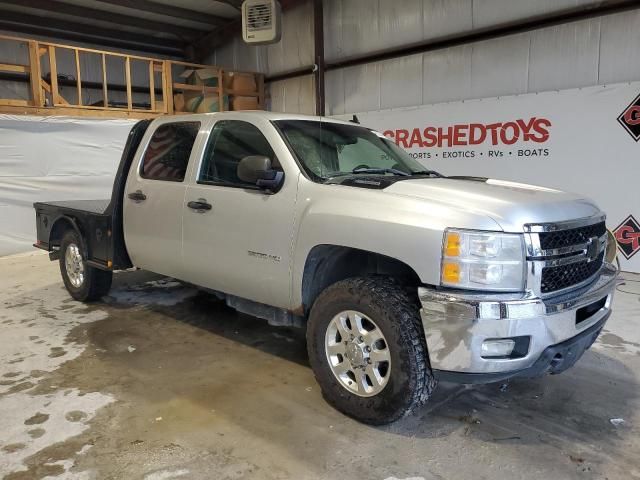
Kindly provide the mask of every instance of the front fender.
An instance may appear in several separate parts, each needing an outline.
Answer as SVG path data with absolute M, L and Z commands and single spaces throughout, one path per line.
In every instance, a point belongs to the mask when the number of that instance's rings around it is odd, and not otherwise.
M 389 194 L 381 190 L 373 190 L 337 185 L 323 185 L 304 180 L 301 185 L 298 205 L 299 225 L 293 261 L 292 304 L 301 304 L 301 288 L 305 263 L 310 252 L 316 245 L 327 244 L 348 247 L 380 254 L 396 259 L 412 268 L 424 284 L 439 284 L 442 238 L 444 229 L 453 225 L 466 225 L 470 228 L 489 230 L 500 230 L 499 226 L 489 217 L 441 205 L 436 205 L 419 199 Z

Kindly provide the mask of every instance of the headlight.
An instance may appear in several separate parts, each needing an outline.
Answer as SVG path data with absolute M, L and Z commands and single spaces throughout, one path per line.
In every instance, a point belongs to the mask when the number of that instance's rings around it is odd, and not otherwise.
M 523 236 L 518 234 L 510 234 L 495 232 L 484 232 L 447 229 L 444 234 L 441 275 L 441 285 L 450 287 L 491 291 L 524 291 L 525 263 Z

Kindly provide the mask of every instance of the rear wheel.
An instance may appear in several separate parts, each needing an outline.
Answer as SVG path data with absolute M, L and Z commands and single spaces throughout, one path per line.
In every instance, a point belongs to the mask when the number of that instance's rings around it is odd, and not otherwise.
M 436 384 L 429 365 L 425 340 L 417 301 L 411 293 L 392 279 L 381 277 L 367 277 L 343 280 L 327 288 L 314 303 L 307 327 L 307 340 L 310 362 L 317 380 L 327 401 L 340 411 L 360 421 L 371 424 L 383 424 L 395 421 L 426 402 Z
M 75 231 L 69 230 L 64 234 L 60 247 L 60 256 L 59 260 L 61 273 L 65 286 L 72 297 L 77 300 L 84 302 L 88 302 L 96 300 L 107 294 L 111 286 L 112 278 L 112 272 L 98 269 L 87 265 L 86 260 L 87 257 L 80 237 Z

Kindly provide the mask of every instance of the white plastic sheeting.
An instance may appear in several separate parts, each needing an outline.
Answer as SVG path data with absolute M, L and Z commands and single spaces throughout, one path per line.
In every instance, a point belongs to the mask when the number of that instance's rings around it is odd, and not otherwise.
M 0 115 L 0 256 L 29 250 L 35 239 L 35 218 L 32 203 L 38 201 L 109 198 L 114 178 L 123 148 L 130 130 L 135 121 L 129 120 L 99 120 L 64 117 L 44 117 Z

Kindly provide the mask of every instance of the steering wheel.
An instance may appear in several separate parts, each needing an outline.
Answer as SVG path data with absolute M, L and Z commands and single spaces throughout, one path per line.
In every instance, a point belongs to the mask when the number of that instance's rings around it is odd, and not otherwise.
M 361 164 L 357 166 L 351 171 L 361 169 L 367 169 L 371 168 L 371 167 L 365 164 Z

